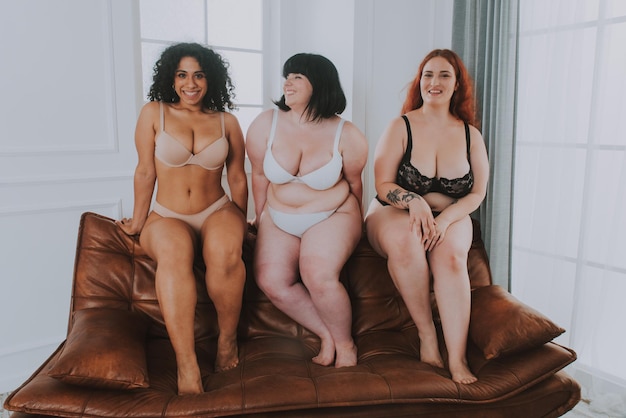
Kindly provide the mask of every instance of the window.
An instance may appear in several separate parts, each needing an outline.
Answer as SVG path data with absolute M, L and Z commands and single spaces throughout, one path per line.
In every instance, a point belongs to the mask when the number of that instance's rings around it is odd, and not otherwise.
M 626 56 L 622 47 L 626 41 L 626 2 L 619 0 L 595 0 L 563 1 L 525 0 L 520 2 L 519 73 L 517 116 L 512 272 L 512 291 L 569 330 L 560 339 L 563 344 L 573 347 L 579 355 L 574 367 L 592 376 L 626 388 L 626 359 L 623 355 L 626 282 L 626 85 Z M 603 389 L 595 387 L 595 394 L 602 393 Z
M 229 72 L 235 87 L 235 103 L 238 107 L 233 113 L 237 116 L 245 134 L 249 125 L 263 107 L 263 60 L 264 56 L 263 43 L 263 0 L 187 0 L 183 2 L 175 0 L 140 0 L 140 22 L 142 54 L 143 96 L 145 100 L 152 81 L 152 73 L 154 64 L 165 47 L 175 42 L 196 42 L 208 45 L 221 55 L 230 64 Z

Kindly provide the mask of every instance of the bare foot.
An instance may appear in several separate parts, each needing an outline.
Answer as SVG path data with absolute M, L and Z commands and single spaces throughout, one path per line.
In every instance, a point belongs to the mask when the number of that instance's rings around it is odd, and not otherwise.
M 470 384 L 475 382 L 479 379 L 471 372 L 466 362 L 462 362 L 454 365 L 450 363 L 450 372 L 452 376 L 452 380 L 457 383 L 464 384 Z
M 238 347 L 236 338 L 234 339 L 223 340 L 220 335 L 218 339 L 217 352 L 215 364 L 215 372 L 221 372 L 226 371 L 235 368 L 239 364 L 238 351 Z
M 332 338 L 321 338 L 321 346 L 318 355 L 312 358 L 312 362 L 316 364 L 324 366 L 328 366 L 334 362 L 335 358 L 335 346 Z
M 356 345 L 351 341 L 349 344 L 343 347 L 337 345 L 337 350 L 335 364 L 335 368 L 348 367 L 357 365 L 357 349 Z
M 438 348 L 438 341 L 436 335 L 432 337 L 424 337 L 423 339 L 420 335 L 420 360 L 435 367 L 443 368 L 444 364 Z
M 203 393 L 204 391 L 201 378 L 200 371 L 198 367 L 191 367 L 185 370 L 179 367 L 177 375 L 178 393 L 180 395 L 192 394 L 196 394 Z

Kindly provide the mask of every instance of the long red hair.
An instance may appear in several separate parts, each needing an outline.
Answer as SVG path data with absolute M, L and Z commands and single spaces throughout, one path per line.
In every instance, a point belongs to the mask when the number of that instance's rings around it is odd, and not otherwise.
M 419 67 L 418 71 L 414 79 L 410 84 L 404 104 L 403 103 L 401 114 L 404 114 L 412 110 L 417 109 L 423 106 L 423 98 L 421 94 L 421 79 L 424 67 L 428 61 L 435 57 L 441 57 L 447 60 L 453 67 L 457 81 L 458 86 L 451 99 L 449 110 L 451 114 L 463 121 L 468 123 L 477 127 L 479 122 L 476 118 L 476 105 L 473 90 L 473 84 L 468 72 L 460 57 L 454 52 L 448 49 L 435 49 L 425 56 Z

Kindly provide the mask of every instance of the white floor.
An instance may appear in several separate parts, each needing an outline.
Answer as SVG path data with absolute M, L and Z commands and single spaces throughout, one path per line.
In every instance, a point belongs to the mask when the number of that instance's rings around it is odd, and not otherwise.
M 576 405 L 577 406 L 562 417 L 569 418 L 626 418 L 626 411 L 615 413 L 608 413 L 599 411 L 597 407 L 595 408 L 587 402 L 581 401 Z M 615 410 L 615 407 L 610 409 Z
M 562 416 L 568 418 L 622 418 L 626 417 L 626 410 L 622 413 L 615 415 L 610 415 L 596 411 L 586 402 L 581 400 L 574 409 Z
M 8 395 L 8 393 L 4 393 L 6 394 L 0 394 L 0 418 L 9 418 L 9 412 L 4 410 L 2 407 L 4 403 L 4 401 Z

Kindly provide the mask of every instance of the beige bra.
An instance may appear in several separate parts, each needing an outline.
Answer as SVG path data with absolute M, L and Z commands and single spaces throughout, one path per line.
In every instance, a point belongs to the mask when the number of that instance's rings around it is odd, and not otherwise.
M 156 138 L 155 149 L 155 157 L 164 164 L 170 167 L 182 167 L 188 165 L 198 165 L 208 170 L 216 170 L 222 168 L 229 152 L 229 143 L 225 136 L 224 123 L 224 114 L 220 112 L 222 136 L 204 148 L 196 154 L 190 151 L 179 141 L 166 132 L 164 126 L 164 120 L 163 103 L 160 101 L 160 121 L 161 131 Z

